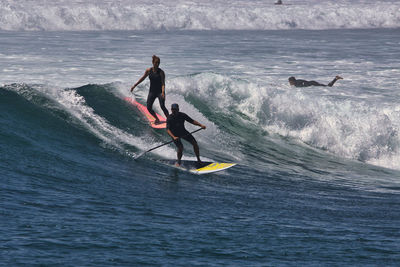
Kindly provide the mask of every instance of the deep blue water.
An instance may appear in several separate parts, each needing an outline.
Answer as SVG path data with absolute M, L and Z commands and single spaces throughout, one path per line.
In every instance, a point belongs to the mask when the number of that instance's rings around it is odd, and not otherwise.
M 253 141 L 258 137 L 238 127 L 237 146 L 245 156 L 238 166 L 219 174 L 199 176 L 179 171 L 159 164 L 148 156 L 137 160 L 104 143 L 62 109 L 56 107 L 54 101 L 38 93 L 31 94 L 28 101 L 25 94 L 35 92 L 35 87 L 15 84 L 0 88 L 1 152 L 1 257 L 3 266 L 36 265 L 93 266 L 229 266 L 236 265 L 267 266 L 274 265 L 397 265 L 399 261 L 400 237 L 398 226 L 400 215 L 398 208 L 400 202 L 398 182 L 388 179 L 399 174 L 395 171 L 344 160 L 288 142 L 286 149 L 293 147 L 293 151 L 287 153 L 276 144 L 269 142 L 260 145 L 243 138 L 250 135 Z M 120 99 L 111 96 L 112 85 L 89 85 L 71 90 L 86 96 L 86 104 L 94 108 L 94 112 L 108 119 L 111 124 L 132 134 L 146 126 L 145 122 L 137 118 L 138 114 Z M 114 106 L 108 110 L 97 106 L 106 99 Z

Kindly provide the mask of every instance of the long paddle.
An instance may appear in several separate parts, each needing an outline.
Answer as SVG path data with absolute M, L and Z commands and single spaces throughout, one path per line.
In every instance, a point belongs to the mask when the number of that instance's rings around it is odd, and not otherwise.
M 171 143 L 175 141 L 173 140 L 170 141 L 155 147 L 143 152 L 133 159 L 135 160 L 147 153 L 161 147 Z M 191 132 L 189 133 L 191 134 L 195 133 L 203 129 L 204 128 L 200 128 Z M 188 135 L 188 134 L 185 135 L 181 137 L 184 137 Z

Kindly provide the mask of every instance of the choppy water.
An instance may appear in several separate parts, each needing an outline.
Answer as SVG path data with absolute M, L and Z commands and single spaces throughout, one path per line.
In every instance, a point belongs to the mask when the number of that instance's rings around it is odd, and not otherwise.
M 0 259 L 4 266 L 35 265 L 99 266 L 108 265 L 127 266 L 160 265 L 164 266 L 375 265 L 397 265 L 399 261 L 399 246 L 400 130 L 399 80 L 400 58 L 399 3 L 394 1 L 298 1 L 286 6 L 274 6 L 262 1 L 201 2 L 173 1 L 155 3 L 112 1 L 90 2 L 70 1 L 8 1 L 0 3 L 0 122 L 1 232 Z M 123 101 L 130 88 L 150 65 L 153 53 L 161 57 L 161 67 L 166 73 L 167 106 L 178 101 L 182 110 L 207 126 L 207 130 L 195 133 L 204 159 L 238 162 L 238 166 L 217 174 L 198 176 L 178 171 L 157 163 L 156 158 L 175 158 L 174 146 L 163 147 L 137 160 L 133 159 L 139 152 L 170 140 L 165 132 L 151 129 L 136 110 Z M 332 87 L 292 88 L 286 83 L 289 76 L 328 83 L 336 74 L 345 77 Z M 143 102 L 147 95 L 148 81 L 137 88 L 136 98 Z M 185 144 L 185 158 L 193 158 L 191 148 Z

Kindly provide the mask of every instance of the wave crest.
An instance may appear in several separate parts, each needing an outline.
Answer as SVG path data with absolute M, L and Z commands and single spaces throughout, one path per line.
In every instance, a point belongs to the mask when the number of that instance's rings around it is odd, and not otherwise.
M 376 28 L 395 28 L 400 27 L 400 3 L 392 2 L 380 3 L 370 2 L 332 3 L 321 1 L 292 5 L 276 6 L 266 1 L 255 1 L 250 3 L 241 0 L 235 1 L 224 1 L 220 0 L 198 3 L 187 1 L 153 1 L 151 5 L 143 1 L 100 1 L 89 3 L 83 3 L 79 1 L 39 1 L 31 2 L 19 0 L 7 0 L 0 3 L 0 30 L 18 30 L 69 31 L 94 30 L 265 30 L 298 29 L 320 30 L 325 29 Z

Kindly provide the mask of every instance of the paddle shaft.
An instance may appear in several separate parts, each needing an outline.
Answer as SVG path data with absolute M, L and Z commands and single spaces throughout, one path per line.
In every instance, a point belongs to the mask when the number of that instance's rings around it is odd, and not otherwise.
M 161 147 L 171 143 L 175 141 L 173 140 L 170 141 L 165 143 L 150 149 L 142 153 L 135 158 L 136 159 L 140 157 L 149 152 Z M 197 132 L 203 129 L 204 128 L 200 128 L 198 129 L 193 131 L 188 134 L 187 134 L 181 137 L 185 137 L 189 135 L 190 134 L 196 133 Z

